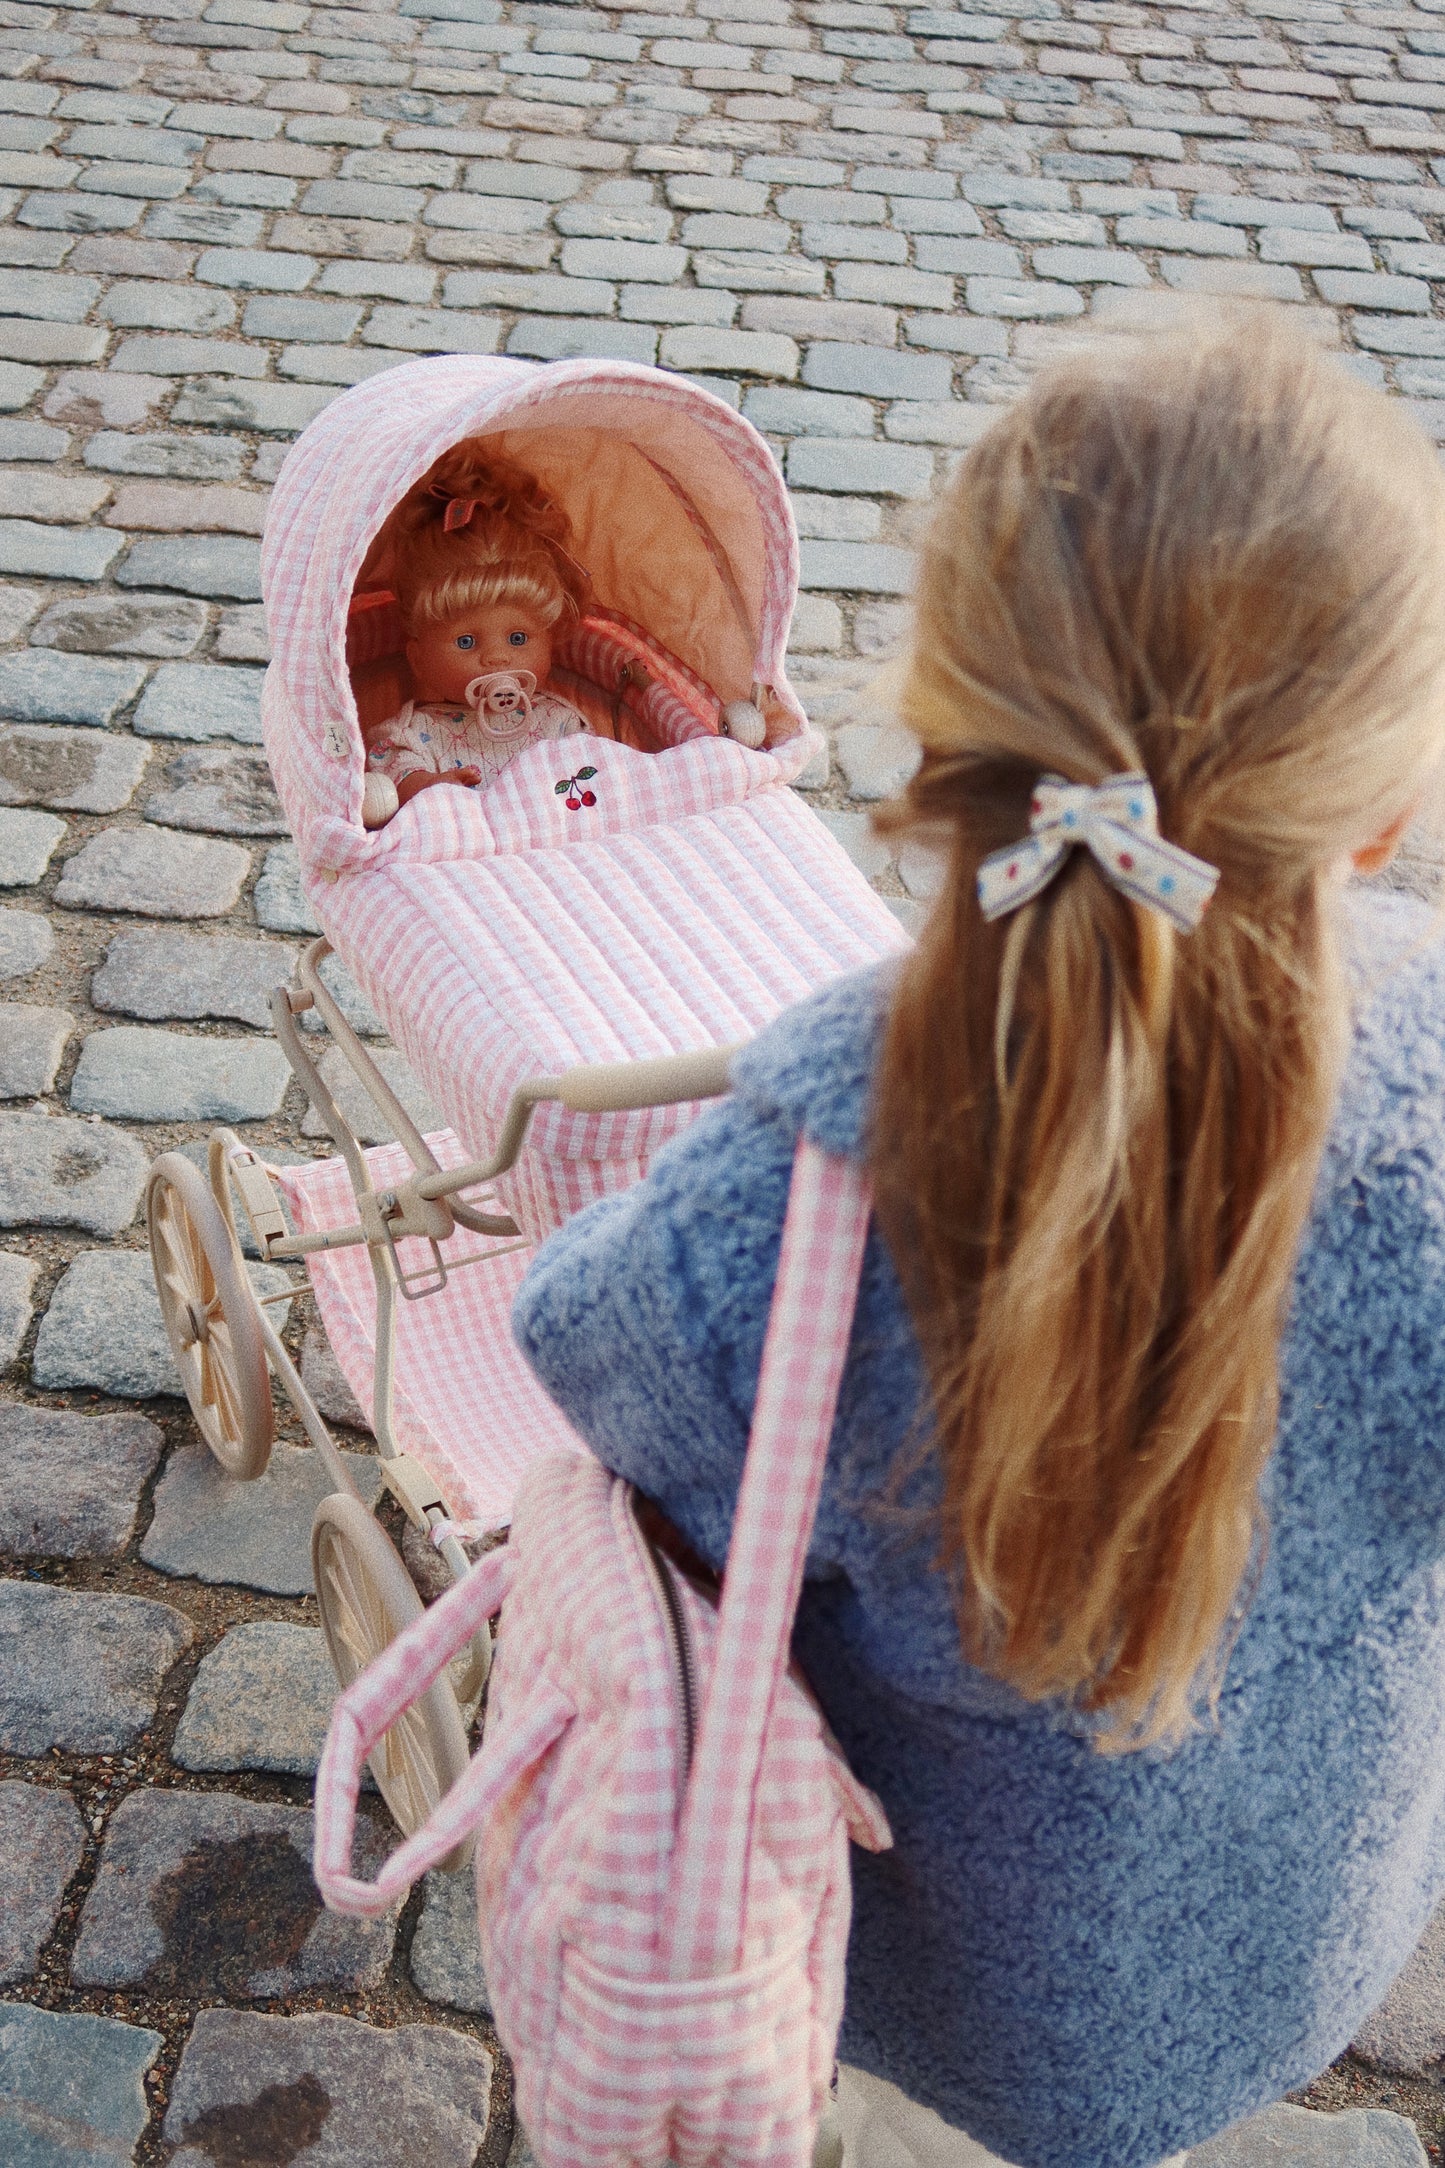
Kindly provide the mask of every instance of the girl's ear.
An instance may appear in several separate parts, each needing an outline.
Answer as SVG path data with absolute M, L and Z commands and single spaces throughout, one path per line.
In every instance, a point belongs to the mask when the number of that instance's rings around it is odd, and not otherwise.
M 1351 863 L 1356 873 L 1367 878 L 1381 872 L 1392 860 L 1407 828 L 1419 810 L 1419 803 L 1411 803 L 1373 842 L 1351 853 Z

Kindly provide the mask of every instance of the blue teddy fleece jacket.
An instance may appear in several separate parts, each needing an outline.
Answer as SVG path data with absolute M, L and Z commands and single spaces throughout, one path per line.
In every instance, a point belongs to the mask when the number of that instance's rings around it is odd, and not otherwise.
M 1022 2168 L 1146 2168 L 1304 2083 L 1341 2051 L 1409 1956 L 1445 1880 L 1445 959 L 1419 907 L 1371 895 L 1358 906 L 1363 978 L 1354 1047 L 1299 1265 L 1283 1350 L 1280 1428 L 1262 1492 L 1271 1534 L 1262 1575 L 1230 1661 L 1217 1722 L 1174 1751 L 1102 1757 L 1058 1706 L 1031 1706 L 963 1661 L 948 1590 L 917 1516 L 881 1509 L 885 1479 L 928 1405 L 920 1356 L 889 1255 L 873 1230 L 794 1646 L 855 1769 L 883 1798 L 897 1841 L 887 1855 L 853 1854 L 855 1902 L 841 2055 L 892 2081 Z M 785 1015 L 737 1061 L 734 1093 L 667 1149 L 639 1188 L 586 1209 L 543 1247 L 518 1296 L 514 1329 L 541 1379 L 603 1461 L 646 1491 L 712 1564 L 723 1563 L 749 1425 L 795 1142 L 800 1131 L 836 1153 L 861 1154 L 889 982 L 876 973 L 843 982 Z M 925 1462 L 902 1494 L 926 1518 L 937 1473 Z

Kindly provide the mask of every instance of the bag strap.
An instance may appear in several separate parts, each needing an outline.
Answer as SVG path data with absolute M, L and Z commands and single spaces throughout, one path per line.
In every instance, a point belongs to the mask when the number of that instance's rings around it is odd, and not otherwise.
M 675 1851 L 664 1936 L 672 1978 L 707 1977 L 738 1965 L 755 1792 L 770 1715 L 789 1657 L 792 1630 L 850 1339 L 871 1205 L 871 1189 L 863 1171 L 802 1138 L 796 1153 L 750 1436 L 727 1559 L 713 1665 Z
M 463 1580 L 408 1625 L 345 1689 L 335 1703 L 316 1781 L 313 1868 L 323 1899 L 333 1911 L 376 1917 L 391 1907 L 419 1875 L 440 1859 L 486 1815 L 488 1801 L 478 1791 L 477 1760 L 386 1864 L 375 1884 L 352 1877 L 349 1871 L 362 1770 L 366 1757 L 401 1715 L 416 1702 L 478 1630 L 501 1607 L 511 1573 L 511 1560 L 505 1548 L 487 1553 Z M 532 1712 L 557 1730 L 571 1714 L 548 1705 L 546 1712 Z

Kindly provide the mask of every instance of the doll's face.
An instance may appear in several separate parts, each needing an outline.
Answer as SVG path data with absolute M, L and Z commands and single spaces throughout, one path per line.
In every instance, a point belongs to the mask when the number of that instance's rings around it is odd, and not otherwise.
M 552 630 L 526 605 L 502 603 L 468 611 L 447 622 L 425 624 L 407 644 L 407 655 L 421 700 L 462 702 L 466 686 L 479 674 L 500 671 L 531 671 L 540 690 L 547 686 L 552 660 Z

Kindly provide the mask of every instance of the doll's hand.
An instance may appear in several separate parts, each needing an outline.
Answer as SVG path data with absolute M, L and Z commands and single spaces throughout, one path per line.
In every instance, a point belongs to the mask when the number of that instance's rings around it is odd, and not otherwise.
M 449 784 L 472 788 L 481 782 L 481 771 L 479 767 L 467 766 L 442 772 L 414 771 L 401 779 L 397 786 L 398 802 L 404 805 L 422 790 L 436 785 Z

